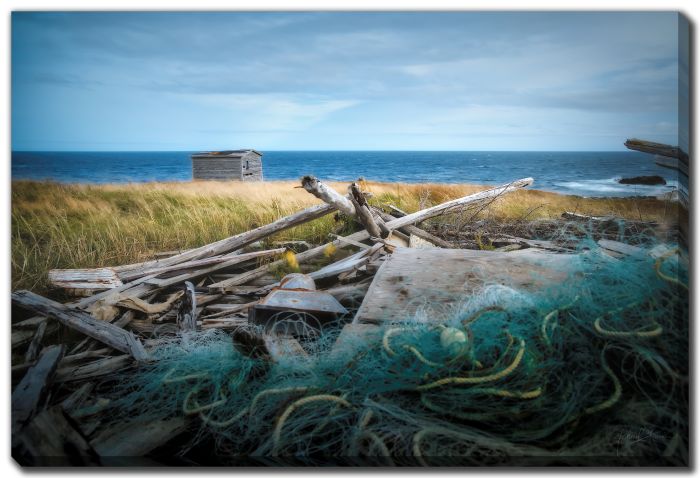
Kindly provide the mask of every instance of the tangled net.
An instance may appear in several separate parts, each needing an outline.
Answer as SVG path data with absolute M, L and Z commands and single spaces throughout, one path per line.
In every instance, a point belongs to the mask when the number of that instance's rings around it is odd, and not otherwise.
M 219 464 L 235 464 L 254 459 L 270 464 L 457 465 L 511 464 L 684 464 L 688 464 L 688 297 L 686 256 L 675 247 L 653 257 L 647 253 L 616 258 L 604 254 L 595 243 L 581 244 L 567 281 L 532 293 L 499 284 L 485 284 L 453 309 L 419 320 L 411 318 L 382 326 L 368 336 L 351 336 L 336 345 L 339 329 L 326 328 L 314 341 L 307 357 L 288 355 L 272 364 L 245 356 L 233 348 L 229 335 L 215 331 L 186 334 L 156 353 L 157 362 L 121 379 L 114 390 L 112 419 L 147 421 L 185 416 L 189 418 L 192 435 L 178 453 L 196 455 L 204 446 Z

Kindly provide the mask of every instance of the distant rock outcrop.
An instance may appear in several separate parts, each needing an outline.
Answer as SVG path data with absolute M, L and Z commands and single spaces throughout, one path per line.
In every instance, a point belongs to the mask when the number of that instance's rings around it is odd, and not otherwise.
M 621 184 L 651 185 L 665 185 L 666 183 L 665 179 L 660 176 L 656 175 L 650 176 L 640 176 L 628 178 L 623 178 L 618 181 Z

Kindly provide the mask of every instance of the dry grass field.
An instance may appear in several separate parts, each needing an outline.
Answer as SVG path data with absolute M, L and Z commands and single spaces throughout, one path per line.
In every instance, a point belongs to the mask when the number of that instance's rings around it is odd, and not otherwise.
M 183 182 L 104 185 L 72 185 L 47 182 L 15 181 L 12 185 L 12 213 L 11 236 L 12 260 L 12 289 L 25 288 L 40 292 L 47 288 L 46 276 L 49 269 L 107 266 L 140 261 L 150 258 L 157 252 L 185 249 L 202 245 L 260 226 L 320 201 L 298 187 L 297 181 L 273 181 L 260 183 L 206 182 Z M 531 190 L 523 190 L 500 198 L 475 216 L 476 211 L 470 211 L 467 219 L 484 218 L 501 221 L 532 220 L 558 218 L 564 210 L 595 215 L 615 215 L 623 218 L 671 223 L 677 221 L 678 213 L 675 204 L 654 199 L 590 199 Z M 465 185 L 378 183 L 368 182 L 364 187 L 374 194 L 371 202 L 378 205 L 390 204 L 410 212 L 485 189 L 483 186 Z M 280 233 L 268 241 L 299 240 L 321 243 L 332 233 L 346 233 L 358 227 L 348 221 L 328 216 Z M 339 191 L 345 192 L 348 183 L 329 183 Z M 449 215 L 434 220 L 450 220 Z

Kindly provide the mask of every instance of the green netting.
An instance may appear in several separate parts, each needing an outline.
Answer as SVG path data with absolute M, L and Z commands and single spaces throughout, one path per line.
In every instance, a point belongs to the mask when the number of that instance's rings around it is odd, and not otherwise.
M 148 421 L 186 415 L 191 419 L 192 437 L 181 453 L 207 442 L 222 464 L 235 463 L 242 457 L 265 457 L 274 463 L 446 464 L 490 464 L 518 457 L 540 457 L 550 464 L 567 457 L 661 457 L 669 463 L 687 463 L 688 431 L 688 258 L 675 247 L 651 249 L 650 244 L 639 254 L 615 258 L 603 253 L 593 241 L 581 241 L 566 281 L 529 293 L 500 283 L 486 284 L 468 296 L 456 298 L 454 308 L 433 312 L 426 306 L 414 317 L 404 317 L 378 328 L 375 334 L 344 338 L 342 345 L 336 344 L 339 328 L 329 328 L 305 346 L 310 352 L 308 358 L 289 354 L 272 364 L 239 354 L 227 333 L 212 331 L 184 335 L 157 350 L 154 363 L 122 377 L 114 393 L 111 417 L 116 421 Z

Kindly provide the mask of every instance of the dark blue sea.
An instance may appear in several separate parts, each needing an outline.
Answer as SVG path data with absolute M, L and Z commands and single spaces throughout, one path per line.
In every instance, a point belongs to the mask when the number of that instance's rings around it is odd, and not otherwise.
M 489 152 L 368 151 L 263 151 L 264 178 L 268 180 L 292 180 L 308 174 L 327 180 L 349 181 L 362 177 L 369 180 L 416 183 L 428 182 L 449 183 L 466 183 L 494 185 L 525 177 L 532 177 L 536 180 L 532 188 L 585 196 L 642 196 L 663 194 L 677 186 L 677 176 L 674 171 L 657 166 L 651 155 L 635 152 Z M 12 179 L 50 180 L 74 183 L 114 183 L 160 181 L 188 181 L 192 179 L 190 152 L 16 152 L 12 152 Z M 667 186 L 646 186 L 617 184 L 618 178 L 643 175 L 660 175 L 667 180 Z

